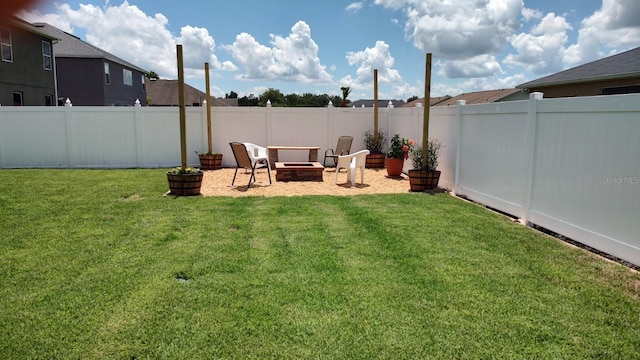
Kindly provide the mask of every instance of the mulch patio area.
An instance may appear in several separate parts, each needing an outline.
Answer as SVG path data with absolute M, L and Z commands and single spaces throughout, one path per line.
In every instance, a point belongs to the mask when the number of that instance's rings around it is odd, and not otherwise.
M 233 187 L 231 183 L 234 175 L 235 168 L 221 168 L 223 169 L 205 171 L 200 193 L 204 196 L 228 196 L 232 197 L 251 196 L 289 196 L 312 195 L 326 195 L 345 196 L 367 194 L 398 193 L 408 193 L 410 188 L 408 176 L 403 174 L 399 177 L 388 177 L 385 169 L 365 169 L 364 184 L 360 184 L 360 173 L 356 173 L 356 185 L 352 187 L 348 180 L 346 171 L 342 168 L 338 175 L 337 184 L 333 183 L 335 175 L 335 168 L 326 168 L 323 172 L 323 181 L 275 181 L 276 170 L 271 170 L 271 178 L 272 182 L 270 186 L 266 168 L 257 170 L 256 182 L 251 184 L 251 188 L 247 187 L 251 173 L 239 168 Z

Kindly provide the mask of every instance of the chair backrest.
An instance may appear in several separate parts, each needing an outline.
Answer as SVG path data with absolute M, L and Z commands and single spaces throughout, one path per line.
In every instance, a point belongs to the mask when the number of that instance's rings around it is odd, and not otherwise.
M 268 153 L 266 148 L 252 143 L 244 143 L 245 147 L 246 147 L 248 152 L 249 152 L 250 157 L 255 158 L 263 158 L 268 157 Z
M 370 150 L 362 150 L 355 153 L 351 154 L 355 159 L 356 163 L 356 165 L 355 163 L 356 168 L 364 168 L 364 167 L 366 163 L 366 156 L 370 154 Z
M 351 154 L 338 156 L 338 163 L 337 168 L 346 168 L 353 161 L 355 161 L 355 168 L 364 168 L 366 161 L 366 156 L 371 152 L 368 150 L 362 150 Z
M 252 163 L 248 153 L 246 147 L 243 143 L 235 142 L 231 142 L 230 145 L 232 149 L 238 167 L 248 168 L 252 168 Z
M 349 154 L 353 139 L 353 137 L 351 136 L 340 136 L 334 153 L 337 155 Z

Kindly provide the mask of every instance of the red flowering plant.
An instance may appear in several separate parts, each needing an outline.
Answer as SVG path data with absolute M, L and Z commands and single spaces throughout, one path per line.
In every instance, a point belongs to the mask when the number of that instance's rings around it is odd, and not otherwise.
M 387 158 L 404 159 L 409 159 L 409 153 L 412 149 L 415 144 L 415 141 L 411 139 L 401 138 L 399 134 L 395 134 L 392 138 L 389 148 L 387 152 Z

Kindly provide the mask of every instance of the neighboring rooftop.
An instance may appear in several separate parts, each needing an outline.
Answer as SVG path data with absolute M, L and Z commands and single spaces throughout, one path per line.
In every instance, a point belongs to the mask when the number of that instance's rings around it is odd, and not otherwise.
M 490 90 L 464 93 L 453 97 L 449 96 L 437 97 L 432 97 L 430 100 L 430 106 L 443 106 L 456 105 L 459 100 L 465 100 L 467 105 L 506 101 L 525 100 L 528 95 L 521 89 L 506 89 Z M 424 104 L 424 99 L 417 99 L 406 104 L 405 107 L 409 107 L 414 106 L 418 103 Z
M 153 106 L 179 106 L 178 87 L 178 80 L 154 79 L 145 79 L 147 97 L 151 100 L 148 105 Z M 184 93 L 185 95 L 185 104 L 188 106 L 200 106 L 207 95 L 203 92 L 185 83 Z M 238 99 L 222 99 L 211 97 L 211 106 L 238 106 Z
M 640 47 L 588 63 L 528 82 L 518 85 L 517 88 L 526 89 L 537 87 L 580 83 L 604 80 L 620 79 L 640 77 Z
M 127 61 L 97 47 L 86 42 L 74 35 L 68 33 L 64 31 L 46 23 L 35 23 L 31 25 L 36 30 L 59 40 L 53 44 L 55 57 L 68 58 L 102 58 L 125 66 L 132 69 L 143 73 L 147 73 L 147 71 Z
M 430 100 L 430 106 L 433 106 L 437 104 L 450 98 L 452 97 L 448 95 L 444 95 L 446 96 L 438 97 L 431 97 Z M 404 107 L 414 107 L 418 105 L 416 104 L 422 104 L 420 105 L 424 106 L 424 98 L 420 99 L 416 99 L 409 102 L 404 105 Z
M 437 106 L 443 106 L 456 105 L 459 100 L 465 100 L 467 105 L 498 102 L 506 101 L 523 100 L 528 98 L 528 95 L 521 89 L 511 88 L 513 89 L 505 89 L 489 90 L 465 93 L 452 97 L 434 105 Z

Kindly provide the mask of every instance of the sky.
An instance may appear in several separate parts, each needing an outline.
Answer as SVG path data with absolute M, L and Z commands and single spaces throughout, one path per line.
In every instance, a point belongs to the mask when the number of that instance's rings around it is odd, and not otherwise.
M 78 0 L 65 1 L 40 0 L 35 6 L 17 15 L 28 21 L 49 23 L 165 79 L 177 79 L 176 44 L 182 44 L 185 70 L 185 82 L 205 92 L 204 62 L 210 63 L 210 93 L 219 98 L 233 91 L 242 96 L 258 96 L 271 87 L 284 93 L 340 95 L 343 85 L 351 88 L 350 100 L 373 99 L 373 70 L 378 69 L 378 99 L 406 99 L 413 96 L 425 97 L 426 53 L 432 53 L 431 80 L 431 96 L 457 95 L 466 92 L 507 88 L 592 61 L 640 46 L 640 0 L 364 0 L 360 1 L 254 0 L 230 1 L 200 0 L 165 1 L 155 0 Z

